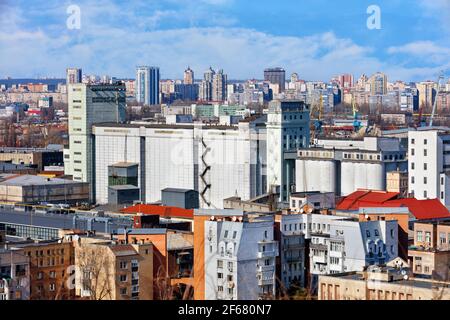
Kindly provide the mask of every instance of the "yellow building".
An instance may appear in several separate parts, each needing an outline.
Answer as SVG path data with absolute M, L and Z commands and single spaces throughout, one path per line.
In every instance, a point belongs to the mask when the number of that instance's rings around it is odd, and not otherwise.
M 153 244 L 149 243 L 145 244 L 116 244 L 110 241 L 103 241 L 96 239 L 85 239 L 79 238 L 75 240 L 75 267 L 76 271 L 75 288 L 76 296 L 82 299 L 93 300 L 153 300 Z

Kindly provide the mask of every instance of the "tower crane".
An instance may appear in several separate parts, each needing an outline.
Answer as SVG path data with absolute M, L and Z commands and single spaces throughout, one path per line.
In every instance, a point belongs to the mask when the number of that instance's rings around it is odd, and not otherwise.
M 437 103 L 438 98 L 440 89 L 440 86 L 441 80 L 444 80 L 444 73 L 445 72 L 441 71 L 438 77 L 437 86 L 437 90 L 434 102 L 431 116 L 430 120 L 429 127 L 432 127 L 433 125 L 434 117 L 436 113 Z
M 359 111 L 356 106 L 355 99 L 356 98 L 352 97 L 352 103 L 353 119 L 353 123 L 354 131 L 357 132 L 359 131 L 361 127 L 361 123 L 358 118 L 358 113 Z

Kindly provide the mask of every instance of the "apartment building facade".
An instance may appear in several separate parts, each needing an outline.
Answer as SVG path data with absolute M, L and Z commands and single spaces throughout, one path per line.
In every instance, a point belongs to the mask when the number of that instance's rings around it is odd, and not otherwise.
M 416 275 L 442 281 L 450 281 L 450 271 L 449 267 L 450 263 L 450 222 L 426 222 L 420 223 L 416 222 L 414 225 L 414 244 L 410 246 L 408 252 L 410 265 L 412 272 Z
M 409 193 L 413 194 L 415 198 L 419 200 L 428 199 L 438 199 L 446 206 L 450 206 L 450 128 L 428 128 L 420 129 L 416 131 L 408 131 L 409 147 L 408 155 L 409 163 Z
M 75 290 L 76 296 L 82 299 L 93 300 L 153 300 L 153 244 L 119 244 L 109 241 L 85 241 L 88 239 L 79 239 L 75 241 L 75 265 L 76 269 L 75 286 Z
M 278 248 L 278 242 L 274 240 L 274 216 L 267 215 L 245 214 L 240 210 L 195 210 L 196 222 L 194 240 L 194 284 L 195 300 L 251 300 L 266 299 L 275 297 L 276 279 L 275 271 L 276 267 L 275 260 L 279 253 Z

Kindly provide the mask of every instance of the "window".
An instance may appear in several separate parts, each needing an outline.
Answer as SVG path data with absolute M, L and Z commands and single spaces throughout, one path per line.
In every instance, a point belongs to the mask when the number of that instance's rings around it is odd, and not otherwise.
M 415 154 L 415 150 L 413 147 L 411 150 L 411 155 L 414 156 Z
M 227 238 L 228 236 L 228 230 L 225 230 L 224 237 Z
M 41 272 L 40 271 L 37 275 L 37 279 L 39 280 L 43 279 L 43 273 Z
M 414 184 L 415 182 L 415 178 L 413 175 L 411 178 L 411 184 Z
M 417 231 L 417 240 L 418 242 L 422 242 L 423 240 L 423 232 L 421 231 Z
M 427 177 L 424 177 L 424 184 L 427 184 L 428 180 L 427 181 Z
M 123 295 L 127 295 L 127 288 L 120 288 L 120 294 Z
M 217 263 L 217 268 L 223 268 L 223 261 L 222 260 L 218 260 Z
M 368 237 L 372 236 L 371 235 L 369 230 L 366 230 L 366 236 Z
M 415 170 L 415 164 L 413 161 L 411 164 L 411 169 L 414 170 Z
M 392 230 L 391 228 L 390 232 L 391 238 L 394 238 L 395 233 L 393 228 Z
M 223 286 L 218 286 L 218 292 L 223 292 Z
M 427 200 L 428 196 L 426 189 L 424 192 L 424 198 L 426 198 Z
M 424 156 L 427 156 L 427 149 L 424 149 Z
M 415 139 L 411 139 L 411 144 L 415 144 Z
M 428 140 L 426 139 L 424 139 L 424 145 L 427 145 Z
M 425 240 L 427 243 L 431 243 L 431 233 L 429 232 L 425 232 Z
M 441 231 L 439 235 L 440 241 L 440 243 L 441 245 L 446 243 L 446 234 L 442 232 Z
M 233 280 L 233 275 L 228 275 L 227 277 L 227 281 L 232 282 Z
M 427 163 L 424 163 L 424 170 L 427 170 L 428 168 Z
M 121 282 L 126 282 L 127 280 L 127 275 L 120 275 L 119 279 L 120 281 Z
M 120 269 L 127 269 L 127 262 L 125 261 L 120 261 L 119 265 Z
M 217 275 L 218 279 L 223 279 L 223 273 L 218 273 Z
M 374 230 L 374 232 L 375 236 L 379 236 L 379 234 L 378 230 Z
M 49 285 L 49 289 L 51 292 L 55 291 L 56 286 L 54 285 L 56 284 L 52 283 Z
M 49 276 L 51 278 L 56 278 L 56 272 L 54 271 L 50 271 Z

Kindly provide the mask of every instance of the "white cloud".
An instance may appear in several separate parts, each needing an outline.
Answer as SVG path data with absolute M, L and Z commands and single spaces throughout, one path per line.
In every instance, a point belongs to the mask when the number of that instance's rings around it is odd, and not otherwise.
M 450 48 L 437 45 L 437 44 L 432 41 L 416 41 L 400 46 L 395 46 L 388 48 L 388 53 L 393 54 L 405 54 L 416 57 L 422 58 L 434 63 L 443 63 L 448 62 L 450 55 Z

